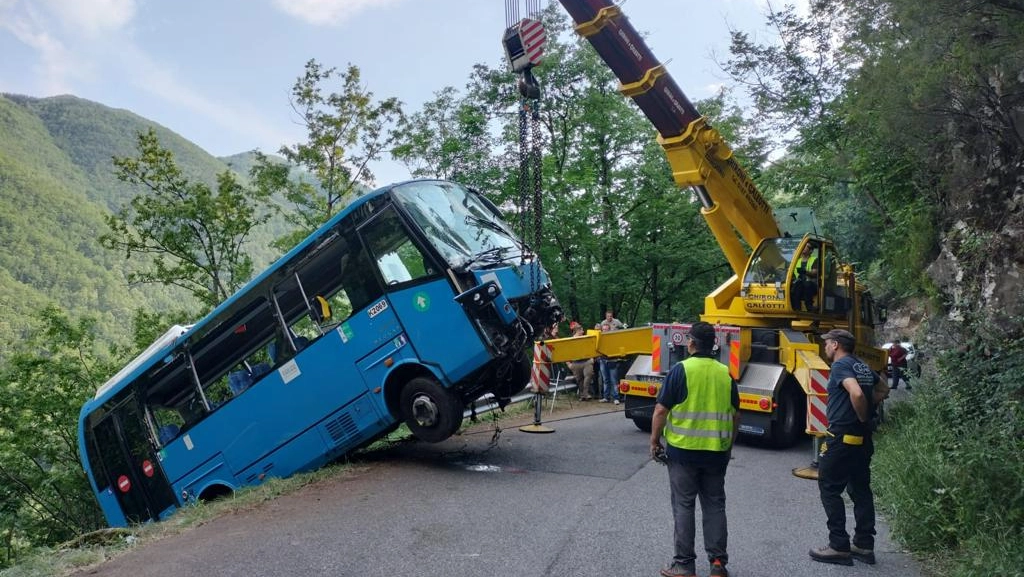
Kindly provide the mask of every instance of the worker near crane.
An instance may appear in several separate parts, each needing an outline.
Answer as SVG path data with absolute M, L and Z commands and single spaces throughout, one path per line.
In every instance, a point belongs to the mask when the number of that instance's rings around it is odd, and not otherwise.
M 818 285 L 819 271 L 817 246 L 811 242 L 806 242 L 797 260 L 795 271 L 796 277 L 792 283 L 793 301 L 793 309 L 810 311 L 814 310 L 815 302 L 818 292 Z
M 667 460 L 674 524 L 674 554 L 672 563 L 660 572 L 665 577 L 695 576 L 695 499 L 699 497 L 702 511 L 704 543 L 710 564 L 712 577 L 728 577 L 726 499 L 724 483 L 733 443 L 739 430 L 739 398 L 738 389 L 726 366 L 715 359 L 712 352 L 716 337 L 714 327 L 707 322 L 696 322 L 690 329 L 687 346 L 689 357 L 674 366 L 666 377 L 659 393 L 653 415 L 650 447 L 652 459 Z M 666 450 L 660 442 L 663 434 L 668 445 Z
M 828 545 L 810 550 L 809 555 L 814 561 L 852 566 L 854 559 L 874 565 L 875 508 L 870 483 L 870 464 L 873 453 L 872 428 L 875 407 L 881 394 L 875 386 L 879 379 L 876 372 L 854 355 L 856 339 L 849 331 L 834 329 L 822 335 L 826 356 L 831 363 L 826 414 L 829 425 L 825 442 L 821 444 L 818 465 L 818 481 L 820 496 L 826 515 L 829 534 Z M 846 512 L 842 494 L 845 489 L 853 502 L 855 525 L 852 543 L 846 528 Z

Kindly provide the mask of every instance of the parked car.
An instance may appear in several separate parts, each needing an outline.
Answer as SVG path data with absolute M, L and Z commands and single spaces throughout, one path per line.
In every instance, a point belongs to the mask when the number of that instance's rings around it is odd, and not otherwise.
M 901 341 L 901 345 L 907 352 L 906 358 L 907 362 L 907 366 L 905 372 L 906 376 L 920 377 L 921 373 L 921 368 L 919 356 L 915 346 L 912 342 L 906 341 Z M 891 346 L 892 342 L 887 342 L 881 346 L 888 352 Z M 891 363 L 887 367 L 891 374 Z

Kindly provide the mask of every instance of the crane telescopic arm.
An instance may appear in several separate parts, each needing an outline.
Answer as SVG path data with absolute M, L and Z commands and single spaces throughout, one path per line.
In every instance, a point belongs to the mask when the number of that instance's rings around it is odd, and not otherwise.
M 753 249 L 762 239 L 781 236 L 771 208 L 746 172 L 735 160 L 731 149 L 685 95 L 663 65 L 658 62 L 646 44 L 617 6 L 609 0 L 559 0 L 576 24 L 576 31 L 587 39 L 621 82 L 620 91 L 635 102 L 658 132 L 658 141 L 665 150 L 678 187 L 692 187 L 702 203 L 702 212 L 735 274 L 742 278 L 747 259 L 747 251 L 740 242 L 740 237 Z

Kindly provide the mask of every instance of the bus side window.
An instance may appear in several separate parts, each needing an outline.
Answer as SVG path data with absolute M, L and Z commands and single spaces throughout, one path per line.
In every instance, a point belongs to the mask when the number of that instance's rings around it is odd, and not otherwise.
M 374 256 L 376 265 L 386 285 L 395 285 L 414 280 L 435 273 L 428 259 L 408 235 L 405 227 L 392 208 L 377 218 L 363 230 L 369 250 Z

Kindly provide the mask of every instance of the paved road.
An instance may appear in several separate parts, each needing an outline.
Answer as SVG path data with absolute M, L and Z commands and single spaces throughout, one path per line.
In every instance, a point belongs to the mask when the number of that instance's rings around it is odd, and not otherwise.
M 654 576 L 671 557 L 672 527 L 666 468 L 647 459 L 647 438 L 618 412 L 607 413 L 608 406 L 588 403 L 555 417 L 578 417 L 548 423 L 557 433 L 531 436 L 507 424 L 494 446 L 489 432 L 464 435 L 438 445 L 407 443 L 368 455 L 360 470 L 309 487 L 244 514 L 227 515 L 188 532 L 136 550 L 87 572 L 107 576 L 267 576 L 300 575 L 380 576 Z M 833 567 L 809 561 L 806 550 L 825 541 L 824 518 L 814 482 L 793 477 L 789 471 L 810 461 L 810 442 L 785 452 L 743 445 L 736 447 L 727 478 L 731 570 L 735 576 L 852 577 L 899 574 L 908 577 L 921 575 L 917 565 L 889 541 L 886 527 L 880 523 L 877 547 L 878 566 Z M 707 565 L 699 564 L 698 575 L 707 576 Z

